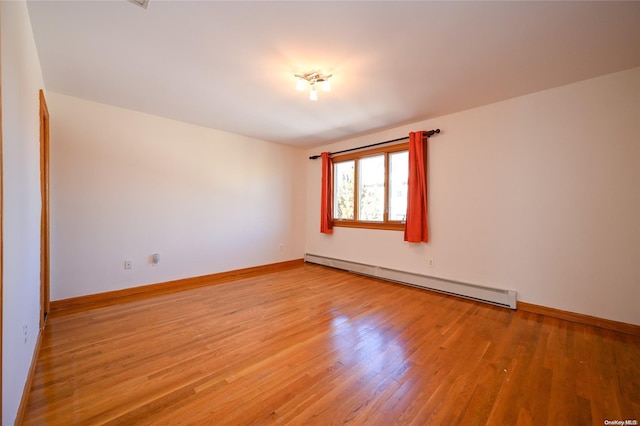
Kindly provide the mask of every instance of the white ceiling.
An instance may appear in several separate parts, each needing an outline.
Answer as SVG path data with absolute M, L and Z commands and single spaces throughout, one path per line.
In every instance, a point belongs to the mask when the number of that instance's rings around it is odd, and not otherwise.
M 640 2 L 579 2 L 515 1 L 511 2 L 291 1 L 150 1 L 147 10 L 125 0 L 101 1 L 47 1 L 27 2 L 47 90 L 270 141 L 308 147 L 450 113 L 640 65 Z M 319 102 L 309 101 L 307 93 L 296 92 L 294 74 L 317 70 L 334 74 L 332 93 L 319 92 Z

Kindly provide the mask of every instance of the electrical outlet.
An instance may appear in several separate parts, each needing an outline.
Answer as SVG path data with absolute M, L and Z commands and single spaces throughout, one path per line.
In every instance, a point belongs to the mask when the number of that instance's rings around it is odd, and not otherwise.
M 28 330 L 28 326 L 29 325 L 25 324 L 23 326 L 24 344 L 25 343 L 27 342 Z
M 429 258 L 428 260 L 428 264 L 430 268 L 434 268 L 435 267 L 435 263 L 433 258 Z
M 128 260 L 125 260 L 124 265 L 124 269 L 127 270 L 131 270 L 132 268 L 132 261 Z

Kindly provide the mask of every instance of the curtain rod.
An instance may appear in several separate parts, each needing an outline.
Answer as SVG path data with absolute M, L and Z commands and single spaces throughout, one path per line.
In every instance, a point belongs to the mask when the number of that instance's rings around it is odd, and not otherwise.
M 409 135 L 405 137 L 399 138 L 382 142 L 372 144 L 358 147 L 344 150 L 330 153 L 332 155 L 344 153 L 362 149 L 400 141 L 407 139 L 409 139 Z M 434 129 L 436 130 L 425 131 L 422 133 L 426 133 L 427 137 L 440 133 L 440 129 Z M 308 158 L 313 160 L 321 157 L 321 155 L 313 155 Z

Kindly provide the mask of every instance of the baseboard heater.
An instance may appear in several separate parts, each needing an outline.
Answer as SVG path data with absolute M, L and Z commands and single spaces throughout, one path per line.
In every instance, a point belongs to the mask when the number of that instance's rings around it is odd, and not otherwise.
M 391 269 L 383 267 L 348 261 L 310 254 L 305 254 L 305 262 L 317 264 L 398 283 L 410 285 L 470 299 L 516 310 L 516 291 L 499 289 L 445 279 Z

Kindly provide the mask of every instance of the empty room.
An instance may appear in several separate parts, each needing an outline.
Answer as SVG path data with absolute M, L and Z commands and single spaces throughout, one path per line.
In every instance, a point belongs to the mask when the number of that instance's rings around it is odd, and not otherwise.
M 3 425 L 250 425 L 444 425 L 638 425 L 640 413 L 640 1 L 195 1 L 135 0 L 73 1 L 1 0 L 0 5 L 0 172 L 1 416 Z

